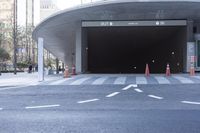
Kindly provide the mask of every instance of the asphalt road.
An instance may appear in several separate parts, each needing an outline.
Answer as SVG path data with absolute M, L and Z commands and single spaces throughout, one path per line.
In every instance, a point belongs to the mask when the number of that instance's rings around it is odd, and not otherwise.
M 20 88 L 10 88 L 4 91 L 2 86 L 0 89 L 0 133 L 200 133 L 200 85 L 196 84 L 191 84 L 189 85 L 144 85 L 134 86 L 134 85 L 126 87 L 125 85 L 92 85 L 70 86 L 66 85 L 60 86 L 32 86 Z

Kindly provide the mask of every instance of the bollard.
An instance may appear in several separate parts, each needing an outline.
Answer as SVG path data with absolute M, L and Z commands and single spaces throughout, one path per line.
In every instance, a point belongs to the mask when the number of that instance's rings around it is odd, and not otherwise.
M 190 68 L 190 76 L 195 76 L 195 70 L 194 65 L 195 64 L 191 63 Z
M 169 63 L 168 65 L 167 63 L 166 72 L 166 76 L 171 76 L 170 67 Z
M 146 63 L 145 74 L 147 77 L 150 76 L 149 65 L 147 64 Z
M 69 73 L 69 69 L 67 65 L 66 65 L 64 73 L 64 78 L 69 78 L 70 77 Z

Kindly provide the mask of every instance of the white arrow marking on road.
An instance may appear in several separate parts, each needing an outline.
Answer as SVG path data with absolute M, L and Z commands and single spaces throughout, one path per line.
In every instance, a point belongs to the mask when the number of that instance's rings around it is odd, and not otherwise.
M 196 102 L 186 101 L 181 101 L 182 103 L 191 104 L 200 105 L 200 102 Z
M 44 108 L 57 107 L 61 106 L 57 104 L 55 105 L 49 105 L 37 106 L 33 106 L 25 107 L 25 109 L 31 109 Z
M 112 97 L 120 93 L 121 92 L 115 92 L 113 93 L 112 93 L 106 96 L 106 97 L 110 98 L 108 97 Z
M 76 103 L 82 104 L 80 103 L 87 103 L 97 101 L 100 99 L 92 99 L 90 100 L 80 101 Z
M 137 92 L 142 93 L 143 91 L 142 90 L 137 88 L 138 89 L 133 89 Z
M 149 97 L 161 100 L 162 99 L 164 98 L 162 97 L 161 97 L 153 95 L 148 95 Z
M 131 84 L 127 86 L 122 89 L 123 90 L 125 91 L 126 90 L 130 89 L 132 87 L 136 88 L 137 86 L 138 88 L 137 84 Z

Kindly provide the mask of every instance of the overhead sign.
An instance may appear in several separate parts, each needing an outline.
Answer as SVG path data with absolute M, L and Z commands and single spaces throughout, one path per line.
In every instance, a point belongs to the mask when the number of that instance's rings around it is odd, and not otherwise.
M 159 20 L 157 21 L 82 21 L 82 27 L 112 27 L 129 26 L 185 26 L 187 25 L 187 21 L 185 20 Z

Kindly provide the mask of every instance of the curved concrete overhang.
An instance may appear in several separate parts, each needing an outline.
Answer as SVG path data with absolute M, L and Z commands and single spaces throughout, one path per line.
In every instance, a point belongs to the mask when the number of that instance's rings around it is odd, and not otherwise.
M 199 0 L 117 0 L 115 1 L 107 1 L 97 2 L 68 9 L 59 12 L 53 15 L 46 19 L 38 25 L 35 29 L 33 33 L 33 37 L 36 41 L 38 37 L 44 38 L 44 47 L 61 60 L 67 63 L 73 60 L 72 54 L 73 56 L 75 52 L 76 35 L 76 31 L 81 28 L 81 21 L 102 20 L 157 20 L 182 19 L 198 21 L 200 20 L 200 4 Z

